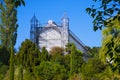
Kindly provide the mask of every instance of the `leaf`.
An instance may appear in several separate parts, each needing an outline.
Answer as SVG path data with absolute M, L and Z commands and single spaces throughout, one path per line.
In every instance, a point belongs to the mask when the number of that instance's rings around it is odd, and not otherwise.
M 24 0 L 18 0 L 16 2 L 15 0 L 15 5 L 16 9 L 17 7 L 22 5 L 25 6 L 25 4 Z
M 102 26 L 100 26 L 99 29 L 102 30 Z
M 86 11 L 89 15 L 91 12 L 91 8 L 86 8 Z
M 109 50 L 111 47 L 111 42 L 110 42 L 105 45 Z
M 102 0 L 102 4 L 105 4 L 105 0 Z
M 94 26 L 94 31 L 98 30 L 98 27 L 96 26 Z
M 113 19 L 113 22 L 117 17 L 116 15 Z
M 21 0 L 22 3 L 25 7 L 25 4 L 24 0 Z
M 118 47 L 115 47 L 114 51 L 115 49 L 115 52 L 120 53 L 120 46 L 116 46 Z
M 104 25 L 107 26 L 108 22 L 104 21 Z
M 21 6 L 20 1 L 16 1 L 15 4 L 16 9 L 18 6 Z
M 93 13 L 91 15 L 93 19 L 95 16 L 95 14 Z
M 112 13 L 114 12 L 111 8 L 110 13 L 110 14 L 114 14 Z
M 105 56 L 106 55 L 110 53 L 111 54 L 112 53 L 112 49 L 110 49 L 106 52 Z
M 116 63 L 120 61 L 120 57 L 119 59 L 118 57 L 114 59 L 115 64 Z
M 0 6 L 0 10 L 5 11 L 5 9 L 2 4 L 1 2 Z
M 102 14 L 102 12 L 100 11 L 98 11 L 98 15 L 101 16 Z
M 114 12 L 112 8 L 108 8 L 107 10 L 106 8 L 106 12 L 109 14 L 113 14 L 113 12 Z
M 92 12 L 94 13 L 96 10 L 97 9 L 93 9 Z
M 105 4 L 103 7 L 103 8 L 105 11 L 107 7 L 106 6 Z
M 110 62 L 114 60 L 116 58 L 112 57 L 110 60 Z
M 111 53 L 108 53 L 111 59 L 113 56 L 113 52 L 109 52 Z
M 120 13 L 120 9 L 118 13 L 119 15 Z
M 120 23 L 120 16 L 118 16 L 118 20 Z
M 114 5 L 113 3 L 113 7 L 116 7 L 115 3 Z
M 120 9 L 119 8 L 115 8 L 116 11 L 119 11 Z
M 104 13 L 105 16 L 108 15 L 108 14 L 105 10 Z

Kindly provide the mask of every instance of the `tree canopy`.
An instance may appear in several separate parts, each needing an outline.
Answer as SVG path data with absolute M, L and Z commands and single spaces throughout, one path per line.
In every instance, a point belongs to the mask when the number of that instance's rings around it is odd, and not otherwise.
M 17 21 L 17 7 L 21 5 L 21 4 L 25 5 L 24 0 L 3 0 L 3 1 L 1 0 L 0 3 L 0 39 L 1 45 L 9 50 L 10 54 L 10 80 L 14 80 L 14 46 L 16 42 L 17 34 L 17 30 L 18 26 Z
M 93 18 L 93 26 L 95 31 L 99 29 L 102 29 L 103 27 L 103 37 L 102 46 L 100 51 L 100 55 L 99 56 L 104 63 L 109 63 L 111 66 L 113 71 L 117 71 L 120 72 L 120 61 L 119 63 L 120 57 L 119 55 L 120 51 L 120 46 L 119 48 L 120 44 L 120 0 L 93 0 L 96 4 L 97 5 L 93 4 L 91 8 L 86 8 L 87 13 Z
M 99 29 L 101 30 L 103 27 L 106 27 L 106 23 L 107 24 L 112 21 L 111 19 L 108 23 L 107 20 L 108 20 L 112 18 L 113 18 L 113 20 L 117 18 L 120 22 L 120 16 L 119 18 L 120 12 L 120 0 L 93 0 L 93 2 L 96 2 L 91 6 L 93 7 L 86 8 L 87 13 L 93 18 L 93 26 L 95 31 Z

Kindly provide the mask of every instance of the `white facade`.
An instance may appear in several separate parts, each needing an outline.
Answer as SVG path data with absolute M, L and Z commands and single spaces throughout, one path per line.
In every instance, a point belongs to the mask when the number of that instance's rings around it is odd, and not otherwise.
M 52 47 L 58 46 L 61 47 L 65 47 L 65 46 L 68 42 L 72 43 L 70 42 L 74 43 L 77 48 L 78 49 L 82 51 L 82 52 L 86 54 L 87 52 L 87 51 L 84 44 L 72 33 L 73 32 L 69 30 L 69 20 L 66 16 L 65 14 L 62 19 L 62 21 L 61 25 L 57 25 L 56 23 L 51 20 L 50 19 L 46 25 L 42 27 L 38 27 L 39 25 L 37 24 L 39 23 L 34 21 L 38 21 L 34 15 L 32 19 L 31 20 L 32 25 L 31 23 L 30 39 L 32 40 L 32 41 L 38 45 L 41 50 L 42 48 L 43 47 L 47 47 L 45 48 L 49 51 Z M 34 29 L 33 27 L 34 24 Z
M 47 47 L 45 48 L 49 51 L 51 47 L 57 46 L 62 47 L 61 43 L 62 45 L 61 40 L 61 36 L 60 32 L 57 31 L 53 28 L 50 27 L 44 31 L 41 32 L 38 37 L 39 37 L 38 41 L 40 41 L 38 43 L 40 48 L 45 47 Z

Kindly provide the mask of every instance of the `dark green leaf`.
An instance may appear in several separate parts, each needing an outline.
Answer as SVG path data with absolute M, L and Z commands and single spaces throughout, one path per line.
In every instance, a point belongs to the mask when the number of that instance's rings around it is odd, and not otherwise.
M 120 21 L 120 16 L 118 16 L 118 21 Z
M 120 14 L 120 10 L 119 9 L 118 14 Z
M 110 13 L 110 14 L 114 14 L 112 13 L 114 12 L 111 8 Z
M 115 3 L 114 5 L 113 3 L 113 7 L 116 7 Z
M 107 54 L 110 56 L 111 59 L 113 56 L 113 52 L 111 52 Z
M 120 9 L 119 8 L 115 8 L 116 11 L 119 11 Z
M 102 30 L 102 26 L 100 26 L 99 29 Z
M 120 57 L 119 59 L 118 57 L 114 59 L 115 64 L 116 63 L 120 61 Z
M 108 23 L 109 22 L 104 21 L 104 22 L 105 27 Z
M 114 60 L 116 58 L 112 57 L 110 60 L 110 62 Z
M 105 11 L 107 7 L 107 6 L 105 4 L 103 7 Z
M 98 27 L 96 26 L 94 26 L 94 31 L 98 30 Z
M 113 19 L 113 22 L 117 17 L 116 15 Z
M 91 8 L 86 8 L 86 11 L 89 15 L 91 12 Z
M 95 14 L 93 13 L 91 15 L 93 19 L 95 16 Z
M 106 52 L 105 56 L 106 55 L 110 53 L 112 53 L 112 49 L 110 49 Z
M 25 7 L 25 4 L 24 0 L 21 0 L 22 3 Z

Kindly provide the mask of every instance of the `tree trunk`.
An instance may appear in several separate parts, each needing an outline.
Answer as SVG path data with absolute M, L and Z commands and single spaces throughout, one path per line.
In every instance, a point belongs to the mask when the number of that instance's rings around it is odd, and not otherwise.
M 11 53 L 10 54 L 10 80 L 14 80 L 14 56 L 13 45 L 12 45 L 10 49 Z

